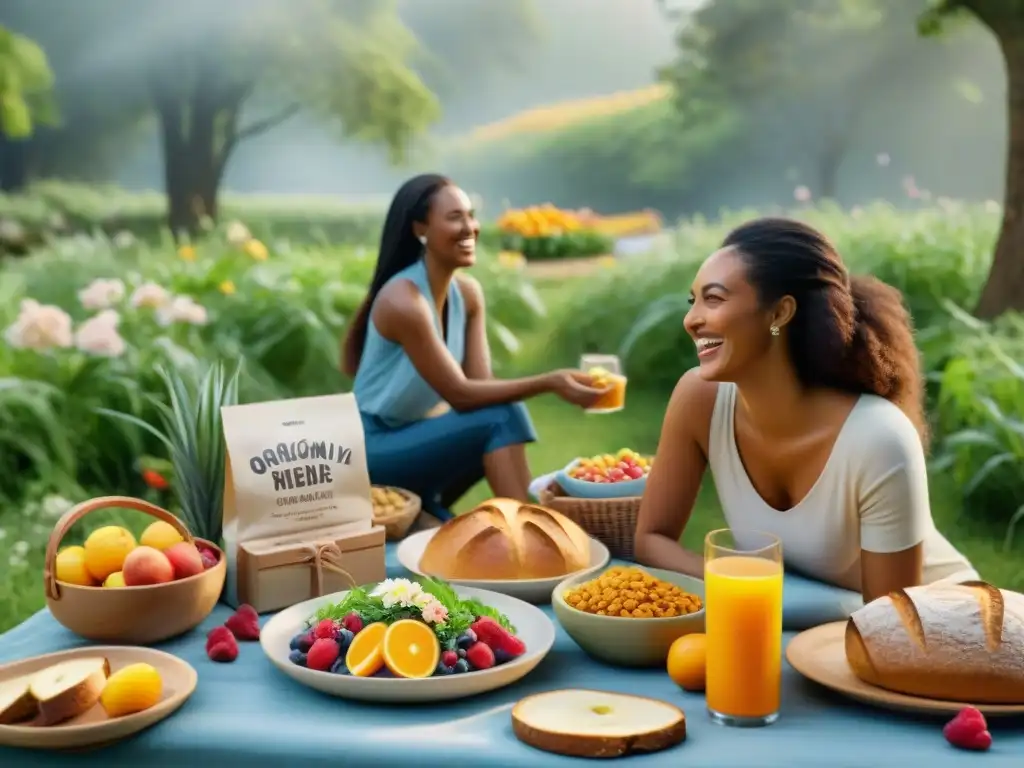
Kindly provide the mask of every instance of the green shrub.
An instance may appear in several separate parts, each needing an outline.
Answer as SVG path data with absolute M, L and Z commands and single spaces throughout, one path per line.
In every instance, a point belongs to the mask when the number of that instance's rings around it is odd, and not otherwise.
M 0 330 L 13 327 L 23 298 L 54 306 L 53 314 L 67 313 L 76 330 L 99 310 L 85 308 L 78 294 L 97 279 L 120 279 L 125 295 L 113 303 L 119 315 L 117 334 L 125 346 L 107 358 L 68 347 L 38 351 L 9 344 L 15 333 L 0 343 L 0 497 L 17 497 L 32 479 L 46 477 L 54 488 L 64 484 L 123 492 L 142 491 L 139 460 L 160 451 L 145 436 L 95 412 L 100 406 L 152 420 L 144 394 L 164 392 L 154 370 L 158 364 L 180 369 L 204 361 L 245 359 L 241 396 L 242 402 L 345 391 L 351 385 L 339 371 L 340 342 L 347 322 L 364 297 L 375 257 L 367 249 L 273 246 L 268 259 L 257 262 L 215 233 L 182 258 L 173 247 L 151 247 L 141 243 L 119 248 L 104 238 L 63 240 L 27 258 L 9 263 L 0 273 Z M 519 352 L 519 333 L 532 327 L 544 310 L 542 301 L 520 272 L 503 268 L 484 254 L 474 273 L 484 285 L 489 299 L 489 334 L 497 371 Z M 132 293 L 145 283 L 156 284 L 175 296 L 190 296 L 200 307 L 181 306 L 178 319 L 162 326 L 160 311 L 132 305 Z M 189 312 L 207 315 L 205 324 L 189 324 Z

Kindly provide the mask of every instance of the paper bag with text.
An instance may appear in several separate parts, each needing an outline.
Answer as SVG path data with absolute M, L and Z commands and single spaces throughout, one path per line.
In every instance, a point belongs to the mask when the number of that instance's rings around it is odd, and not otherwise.
M 374 525 L 362 423 L 353 394 L 340 394 L 223 407 L 221 413 L 227 456 L 223 509 L 224 539 L 229 568 L 224 598 L 232 605 L 238 605 L 239 564 L 249 562 L 238 554 L 247 542 L 307 534 L 311 541 L 321 538 L 316 532 L 340 527 L 349 532 L 368 530 Z M 316 595 L 297 595 L 296 602 Z

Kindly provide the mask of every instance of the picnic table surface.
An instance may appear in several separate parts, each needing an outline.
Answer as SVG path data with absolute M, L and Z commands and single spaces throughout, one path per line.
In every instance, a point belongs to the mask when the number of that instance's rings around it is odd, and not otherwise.
M 374 705 L 330 697 L 300 685 L 274 668 L 257 643 L 242 643 L 238 659 L 229 665 L 209 662 L 204 649 L 206 633 L 230 616 L 230 608 L 220 605 L 198 629 L 156 647 L 185 659 L 199 671 L 199 685 L 179 712 L 134 737 L 97 751 L 61 753 L 0 748 L 0 764 L 21 767 L 78 765 L 87 760 L 108 766 L 139 767 L 233 765 L 260 768 L 319 765 L 329 760 L 344 766 L 393 765 L 408 761 L 419 768 L 571 766 L 582 761 L 537 751 L 519 742 L 512 733 L 510 711 L 515 702 L 528 694 L 562 688 L 589 688 L 644 695 L 675 703 L 687 713 L 688 738 L 674 749 L 629 758 L 630 766 L 686 768 L 840 768 L 868 766 L 961 767 L 976 759 L 978 765 L 1024 768 L 1024 719 L 989 719 L 995 742 L 988 753 L 973 754 L 954 749 L 944 739 L 940 730 L 946 719 L 909 715 L 858 704 L 807 681 L 784 661 L 780 720 L 767 728 L 739 729 L 716 725 L 708 719 L 703 695 L 681 691 L 662 669 L 635 670 L 607 666 L 586 656 L 558 625 L 555 646 L 539 666 L 517 684 L 478 697 L 433 705 Z M 785 586 L 785 643 L 801 629 L 846 617 L 860 600 L 856 595 L 787 574 Z M 0 637 L 0 663 L 89 644 L 60 626 L 45 609 Z M 408 576 L 395 559 L 395 546 L 388 544 L 388 576 Z

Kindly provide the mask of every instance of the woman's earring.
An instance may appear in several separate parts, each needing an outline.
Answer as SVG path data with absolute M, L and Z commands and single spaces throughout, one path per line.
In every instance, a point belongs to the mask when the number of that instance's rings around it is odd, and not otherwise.
M 427 239 L 425 235 L 421 235 L 417 238 L 421 244 L 425 246 L 426 245 Z
M 774 325 L 773 324 L 770 328 L 770 332 L 773 337 L 778 337 L 780 334 L 780 330 L 778 326 Z

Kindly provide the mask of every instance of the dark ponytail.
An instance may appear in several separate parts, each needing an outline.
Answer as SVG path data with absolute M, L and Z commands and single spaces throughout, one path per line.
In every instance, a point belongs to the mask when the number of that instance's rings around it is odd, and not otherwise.
M 746 263 L 748 279 L 758 292 L 761 302 L 767 307 L 788 294 L 796 300 L 796 312 L 787 329 L 789 351 L 801 383 L 807 387 L 827 387 L 857 394 L 868 393 L 883 397 L 899 407 L 915 426 L 926 449 L 930 438 L 923 402 L 924 388 L 919 355 L 914 339 L 912 321 L 898 290 L 872 277 L 850 277 L 836 249 L 823 235 L 805 223 L 783 218 L 763 218 L 743 224 L 727 236 L 722 247 L 734 247 Z
M 343 372 L 354 378 L 358 369 L 365 344 L 373 301 L 386 283 L 395 275 L 416 262 L 423 255 L 423 248 L 413 232 L 413 222 L 426 222 L 432 200 L 438 191 L 451 183 L 446 177 L 435 174 L 424 174 L 413 178 L 404 183 L 395 195 L 389 208 L 383 228 L 377 262 L 367 295 L 354 316 L 343 344 Z

